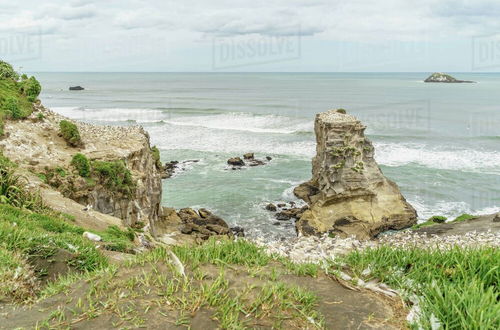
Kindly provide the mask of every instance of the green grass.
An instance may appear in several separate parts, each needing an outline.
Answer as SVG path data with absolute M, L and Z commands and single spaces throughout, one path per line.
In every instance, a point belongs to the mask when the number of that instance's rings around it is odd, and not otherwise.
M 468 214 L 463 214 L 459 216 L 452 221 L 455 222 L 466 221 L 468 220 L 476 218 L 475 216 Z
M 388 247 L 381 247 L 360 252 L 353 252 L 338 262 L 350 266 L 355 275 L 361 277 L 363 270 L 370 269 L 372 277 L 379 279 L 393 287 L 402 290 L 407 296 L 414 295 L 420 296 L 422 312 L 419 323 L 422 328 L 430 330 L 433 316 L 438 320 L 444 329 L 500 329 L 500 291 L 498 286 L 500 277 L 500 250 L 496 248 L 456 248 L 449 250 L 415 249 L 405 250 Z M 412 326 L 418 329 L 418 324 Z

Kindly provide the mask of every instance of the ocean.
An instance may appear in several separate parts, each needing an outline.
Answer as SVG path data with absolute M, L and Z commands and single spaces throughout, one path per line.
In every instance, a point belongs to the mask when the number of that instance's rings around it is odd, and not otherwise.
M 315 153 L 315 139 L 313 128 L 315 114 L 334 108 L 343 108 L 360 119 L 367 127 L 366 134 L 374 142 L 376 158 L 384 174 L 398 184 L 407 200 L 416 208 L 422 221 L 433 215 L 445 215 L 451 219 L 463 213 L 482 214 L 500 211 L 500 74 L 456 73 L 455 78 L 479 82 L 475 84 L 427 84 L 422 82 L 430 73 L 34 73 L 44 87 L 40 98 L 45 106 L 71 118 L 104 125 L 142 125 L 150 134 L 152 143 L 160 148 L 162 161 L 200 160 L 188 163 L 173 177 L 164 181 L 163 205 L 178 208 L 189 207 L 210 209 L 231 224 L 244 227 L 248 235 L 261 235 L 271 238 L 281 238 L 295 235 L 293 223 L 280 222 L 277 226 L 273 214 L 263 209 L 267 203 L 297 201 L 293 194 L 293 187 L 311 178 L 311 159 Z M 229 171 L 226 159 L 253 151 L 257 158 L 273 157 L 268 165 Z M 68 91 L 68 86 L 85 86 L 85 91 Z

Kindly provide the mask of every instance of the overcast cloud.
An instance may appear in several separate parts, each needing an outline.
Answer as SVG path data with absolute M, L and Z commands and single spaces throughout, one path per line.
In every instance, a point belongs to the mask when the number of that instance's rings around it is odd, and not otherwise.
M 214 67 L 214 58 L 221 38 L 232 45 L 267 44 L 269 49 L 283 40 L 296 43 L 292 57 L 284 53 L 273 61 L 261 61 L 244 53 L 238 58 L 236 71 L 432 71 L 438 69 L 450 71 L 470 71 L 473 51 L 471 41 L 473 37 L 489 35 L 495 40 L 500 40 L 500 2 L 487 0 L 422 0 L 418 2 L 407 0 L 354 0 L 348 1 L 266 0 L 214 0 L 210 1 L 126 0 L 93 1 L 89 0 L 46 0 L 40 6 L 40 1 L 28 0 L 18 5 L 0 0 L 0 57 L 32 71 L 213 71 L 221 67 Z

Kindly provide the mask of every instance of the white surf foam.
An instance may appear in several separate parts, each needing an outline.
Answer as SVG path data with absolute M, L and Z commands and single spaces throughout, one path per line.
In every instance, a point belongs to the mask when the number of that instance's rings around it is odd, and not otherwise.
M 375 143 L 375 157 L 378 163 L 387 166 L 401 166 L 411 164 L 416 164 L 432 168 L 447 170 L 458 170 L 489 173 L 496 174 L 500 173 L 500 152 L 487 150 L 475 149 L 446 149 L 442 147 L 434 147 L 432 148 L 422 144 Z
M 313 131 L 312 124 L 313 123 L 301 118 L 297 118 L 273 115 L 256 115 L 245 113 L 232 113 L 218 114 L 207 116 L 199 116 L 181 117 L 169 120 L 165 120 L 165 122 L 173 125 L 182 126 L 200 127 L 223 130 L 231 130 L 244 131 L 256 133 L 267 133 L 288 134 L 305 131 Z
M 166 114 L 160 110 L 141 108 L 111 108 L 97 109 L 77 107 L 54 107 L 52 110 L 63 115 L 77 120 L 99 122 L 119 122 L 134 121 L 140 123 L 146 123 L 157 122 L 169 118 Z

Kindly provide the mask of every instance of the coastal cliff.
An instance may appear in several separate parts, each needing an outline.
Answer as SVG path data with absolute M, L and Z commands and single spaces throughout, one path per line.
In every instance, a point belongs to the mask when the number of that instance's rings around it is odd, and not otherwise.
M 161 183 L 161 175 L 150 148 L 149 135 L 140 127 L 121 127 L 99 126 L 75 122 L 81 141 L 77 147 L 69 145 L 60 134 L 60 123 L 68 119 L 39 105 L 34 105 L 33 113 L 25 120 L 5 122 L 4 135 L 0 143 L 5 156 L 18 164 L 21 170 L 25 170 L 30 178 L 36 176 L 41 180 L 30 180 L 35 188 L 40 188 L 44 191 L 56 190 L 64 197 L 77 202 L 85 207 L 122 220 L 122 226 L 141 226 L 150 224 L 153 232 L 159 214 L 162 190 Z M 73 160 L 76 154 L 82 155 L 97 170 L 87 175 L 79 175 Z M 55 194 L 46 193 L 51 198 L 46 202 L 51 203 Z M 119 177 L 119 171 L 123 171 L 123 178 Z
M 362 239 L 370 238 L 385 230 L 406 228 L 416 223 L 417 215 L 413 207 L 405 200 L 396 184 L 385 177 L 375 161 L 373 144 L 364 136 L 365 126 L 357 119 L 351 115 L 345 114 L 345 110 L 339 109 L 317 114 L 315 122 L 315 131 L 317 143 L 316 155 L 312 162 L 312 179 L 294 189 L 294 193 L 309 204 L 310 209 L 304 212 L 296 225 L 297 231 L 304 235 L 316 235 L 326 233 L 343 236 L 355 236 Z

